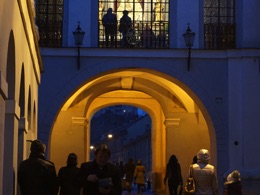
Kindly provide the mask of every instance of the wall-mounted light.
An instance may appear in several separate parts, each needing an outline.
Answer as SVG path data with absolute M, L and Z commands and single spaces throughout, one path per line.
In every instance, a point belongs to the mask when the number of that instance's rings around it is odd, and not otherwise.
M 185 33 L 183 35 L 186 45 L 187 48 L 188 46 L 188 64 L 187 69 L 189 72 L 190 68 L 191 52 L 191 48 L 193 45 L 194 40 L 195 36 L 195 33 L 191 31 L 190 27 L 189 26 L 189 22 L 187 25 L 187 29 Z
M 80 67 L 80 47 L 82 46 L 85 33 L 84 30 L 83 32 L 80 26 L 80 22 L 78 22 L 78 25 L 76 29 L 73 33 L 75 44 L 77 46 L 78 52 L 78 56 L 77 60 L 78 70 Z

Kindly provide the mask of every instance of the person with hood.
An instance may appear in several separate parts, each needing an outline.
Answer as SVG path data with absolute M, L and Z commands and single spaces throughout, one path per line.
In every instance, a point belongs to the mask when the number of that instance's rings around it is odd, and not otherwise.
M 31 152 L 29 158 L 21 162 L 18 168 L 18 182 L 20 187 L 21 195 L 57 195 L 59 188 L 58 184 L 58 180 L 55 168 L 54 163 L 45 159 L 44 155 L 46 147 L 42 142 L 38 140 L 34 140 L 31 144 L 30 150 Z
M 171 155 L 171 156 L 167 164 L 166 171 L 164 179 L 164 183 L 166 186 L 166 181 L 168 178 L 168 186 L 170 195 L 178 195 L 178 188 L 179 184 L 181 187 L 180 189 L 182 189 L 183 181 L 181 172 L 181 168 L 177 158 L 175 155 Z M 182 193 L 182 190 L 180 190 L 180 191 L 179 195 L 183 194 Z
M 230 173 L 227 177 L 227 181 L 224 184 L 225 188 L 224 193 L 224 195 L 243 195 L 242 190 L 241 180 L 240 176 L 240 172 L 238 170 L 234 170 L 234 171 Z
M 67 158 L 67 166 L 63 167 L 60 168 L 58 175 L 60 190 L 60 194 L 58 195 L 80 195 L 80 190 L 81 188 L 79 182 L 77 181 L 77 177 L 79 173 L 79 167 L 77 167 L 77 163 L 78 163 L 77 159 L 77 155 L 74 153 L 70 153 Z
M 206 149 L 201 149 L 197 154 L 197 163 L 191 165 L 191 167 L 189 170 L 189 174 L 191 170 L 193 178 L 195 182 L 195 195 L 218 195 L 218 186 L 216 170 L 214 166 L 210 164 L 209 165 L 210 156 L 209 151 Z
M 93 161 L 87 162 L 82 163 L 80 169 L 79 173 L 78 178 L 83 188 L 83 195 L 121 195 L 122 193 L 122 184 L 120 171 L 118 167 L 112 163 L 108 162 L 111 155 L 111 152 L 107 145 L 103 144 L 101 144 L 96 148 L 95 153 L 95 158 Z

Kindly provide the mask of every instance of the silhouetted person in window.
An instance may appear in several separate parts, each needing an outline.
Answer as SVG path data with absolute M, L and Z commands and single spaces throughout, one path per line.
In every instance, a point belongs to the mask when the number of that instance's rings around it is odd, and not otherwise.
M 58 184 L 58 180 L 55 169 L 54 163 L 45 159 L 44 155 L 46 147 L 43 143 L 38 140 L 32 141 L 30 149 L 31 151 L 30 155 L 28 159 L 21 162 L 18 169 L 18 182 L 20 186 L 21 194 L 24 195 L 57 195 L 59 187 Z
M 78 167 L 77 166 L 77 156 L 75 153 L 71 153 L 68 155 L 67 162 L 67 166 L 65 167 L 60 168 L 58 175 L 59 182 L 60 188 L 60 195 L 80 195 L 80 191 L 81 187 L 78 181 L 77 182 L 77 177 L 79 173 L 80 168 Z
M 112 11 L 113 11 L 112 8 L 108 8 L 107 13 L 103 16 L 102 21 L 102 23 L 105 29 L 105 35 L 106 43 L 106 47 L 108 47 L 109 45 L 109 36 L 110 38 L 111 44 L 110 46 L 113 47 L 114 45 L 115 37 L 117 30 L 117 19 L 116 14 L 113 14 Z
M 123 16 L 121 17 L 120 22 L 119 32 L 123 33 L 122 34 L 122 38 L 121 45 L 123 47 L 129 46 L 129 44 L 126 37 L 127 35 L 127 31 L 128 33 L 129 27 L 130 29 L 132 25 L 132 21 L 131 19 L 128 15 L 128 11 L 126 10 L 123 11 Z

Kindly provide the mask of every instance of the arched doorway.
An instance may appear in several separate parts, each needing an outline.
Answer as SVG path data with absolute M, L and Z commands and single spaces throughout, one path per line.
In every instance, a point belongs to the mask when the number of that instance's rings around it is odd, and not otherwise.
M 54 161 L 58 169 L 65 164 L 66 160 L 67 154 L 71 152 L 76 152 L 79 157 L 79 163 L 89 159 L 90 133 L 89 123 L 94 113 L 102 108 L 112 105 L 119 104 L 125 104 L 135 106 L 140 108 L 150 115 L 152 122 L 151 130 L 152 166 L 153 178 L 155 190 L 161 190 L 164 186 L 162 181 L 165 169 L 166 163 L 171 154 L 175 154 L 178 158 L 181 164 L 183 172 L 183 176 L 186 176 L 186 171 L 194 156 L 200 148 L 207 148 L 211 151 L 213 164 L 216 164 L 216 143 L 214 130 L 210 118 L 201 102 L 194 93 L 181 82 L 167 75 L 155 71 L 144 69 L 130 69 L 113 72 L 107 72 L 101 75 L 88 81 L 83 85 L 79 87 L 71 97 L 66 100 L 53 124 L 50 142 L 50 156 L 52 161 Z

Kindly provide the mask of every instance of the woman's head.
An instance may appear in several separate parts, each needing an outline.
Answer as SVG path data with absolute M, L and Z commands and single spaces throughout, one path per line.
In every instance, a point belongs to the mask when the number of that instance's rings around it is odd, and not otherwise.
M 208 150 L 206 149 L 201 149 L 197 154 L 197 158 L 198 162 L 207 163 L 208 163 L 210 159 L 210 155 Z
M 77 166 L 77 155 L 75 153 L 71 153 L 68 155 L 67 162 L 67 166 L 74 167 L 72 166 Z
M 137 162 L 137 165 L 141 165 L 142 163 L 141 159 L 140 161 L 139 159 Z
M 170 159 L 169 157 L 169 162 L 170 164 L 174 164 L 178 162 L 178 160 L 176 156 L 175 155 L 171 155 Z

